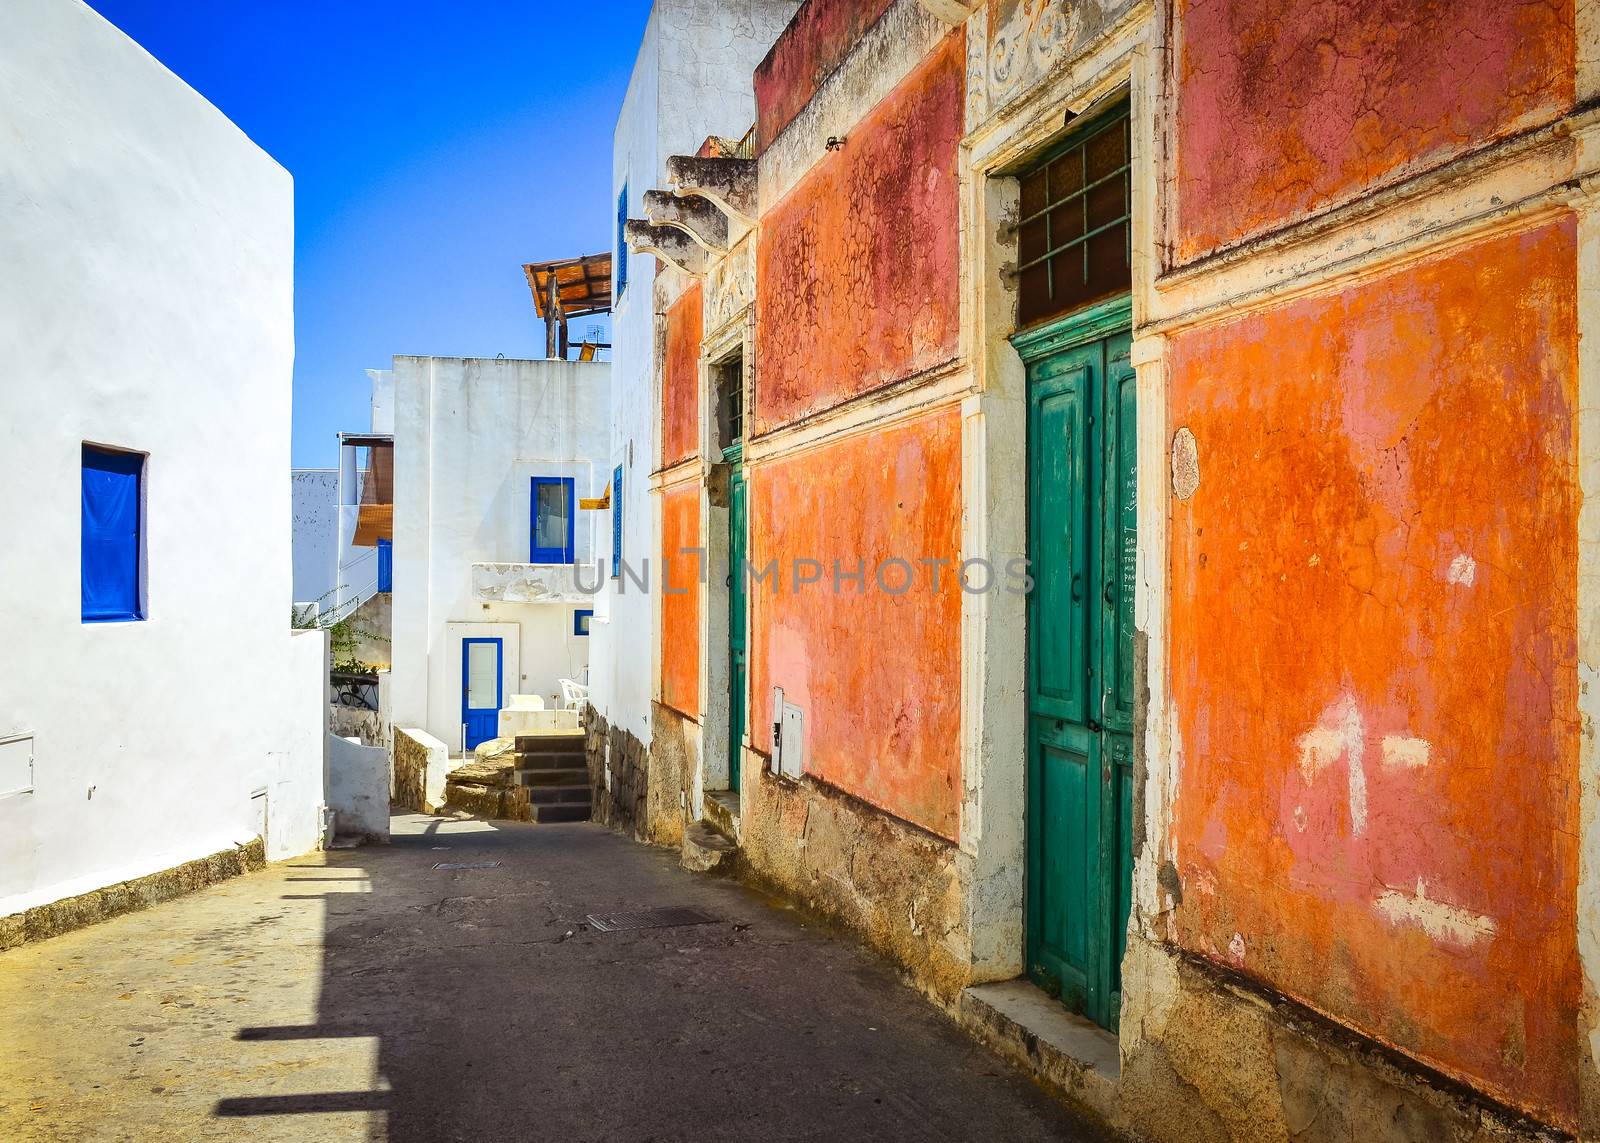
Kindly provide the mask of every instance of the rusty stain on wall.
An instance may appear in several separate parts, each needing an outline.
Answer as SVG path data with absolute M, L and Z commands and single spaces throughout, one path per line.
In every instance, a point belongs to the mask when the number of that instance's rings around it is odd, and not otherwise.
M 1575 910 L 1577 867 L 1575 221 L 1564 215 L 1524 232 L 1495 236 L 1347 288 L 1179 334 L 1172 339 L 1169 424 L 1187 424 L 1206 445 L 1206 480 L 1171 512 L 1171 687 L 1183 752 L 1173 842 L 1182 889 L 1177 932 L 1183 946 L 1248 973 L 1511 1104 L 1569 1129 L 1576 1122 L 1578 970 Z
M 661 698 L 662 703 L 694 718 L 699 718 L 700 610 L 702 559 L 693 549 L 700 548 L 700 484 L 690 483 L 667 488 L 662 495 Z
M 1176 82 L 1177 223 L 1173 253 L 1180 263 L 1315 211 L 1411 170 L 1431 166 L 1500 135 L 1551 117 L 1572 105 L 1575 87 L 1573 0 L 1453 0 L 1449 3 L 1417 3 L 1413 0 L 1314 0 L 1286 5 L 1279 0 L 1178 0 Z
M 694 456 L 698 451 L 699 405 L 699 358 L 702 339 L 703 312 L 703 285 L 696 279 L 667 310 L 662 371 L 662 467 L 673 465 Z
M 955 357 L 959 330 L 959 237 L 957 145 L 962 133 L 964 40 L 959 28 L 852 130 L 844 147 L 823 156 L 799 184 L 764 217 L 759 237 L 756 322 L 755 429 L 760 434 Z
M 954 576 L 960 558 L 961 438 L 959 409 L 951 408 L 761 465 L 751 483 L 750 556 L 758 569 L 776 559 L 782 577 L 778 592 L 752 582 L 751 735 L 756 749 L 771 752 L 771 728 L 764 716 L 773 685 L 805 712 L 806 771 L 897 816 L 952 840 L 957 834 L 960 778 L 960 592 Z M 911 561 L 916 576 L 902 593 L 882 590 L 874 577 L 879 563 L 892 557 Z M 797 588 L 791 571 L 797 558 L 822 562 L 821 581 Z M 864 563 L 865 587 L 833 582 L 834 560 L 846 575 Z M 922 558 L 947 560 L 938 592 L 932 588 L 932 569 L 915 565 Z M 895 567 L 885 577 L 891 590 L 907 581 Z

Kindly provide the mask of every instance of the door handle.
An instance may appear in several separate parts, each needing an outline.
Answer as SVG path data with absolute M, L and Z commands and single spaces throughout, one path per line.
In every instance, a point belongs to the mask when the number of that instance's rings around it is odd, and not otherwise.
M 1104 589 L 1103 595 L 1105 603 L 1109 606 L 1116 607 L 1116 593 L 1114 584 L 1108 582 Z
M 1082 594 L 1081 590 L 1082 580 L 1082 573 L 1074 573 L 1071 583 L 1071 601 L 1077 603 L 1082 601 Z
M 1091 733 L 1101 733 L 1104 729 L 1101 723 L 1092 718 L 1086 719 L 1086 724 Z

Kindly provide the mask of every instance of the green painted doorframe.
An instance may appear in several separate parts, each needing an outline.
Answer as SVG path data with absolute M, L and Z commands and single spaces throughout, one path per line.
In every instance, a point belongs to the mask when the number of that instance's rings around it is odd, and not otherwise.
M 1035 586 L 1027 605 L 1027 963 L 1030 976 L 1067 1005 L 1115 1030 L 1120 1006 L 1120 969 L 1132 892 L 1131 807 L 1133 704 L 1133 596 L 1136 577 L 1136 379 L 1130 360 L 1131 299 L 1123 295 L 1011 339 L 1026 365 L 1028 384 L 1028 549 Z
M 736 794 L 740 792 L 740 771 L 745 718 L 745 701 L 747 660 L 746 609 L 747 587 L 745 576 L 747 517 L 747 493 L 742 462 L 742 444 L 736 444 L 722 451 L 724 462 L 730 465 L 728 528 L 728 635 L 729 639 L 728 754 L 729 789 Z

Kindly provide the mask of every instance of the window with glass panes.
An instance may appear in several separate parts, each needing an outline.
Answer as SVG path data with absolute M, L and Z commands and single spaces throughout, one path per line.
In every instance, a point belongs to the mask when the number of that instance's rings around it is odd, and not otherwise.
M 1130 122 L 1126 104 L 1073 134 L 1020 179 L 1018 326 L 1031 325 L 1131 289 L 1131 233 Z
M 715 367 L 718 412 L 719 448 L 727 449 L 743 440 L 743 409 L 744 385 L 742 356 L 736 356 Z

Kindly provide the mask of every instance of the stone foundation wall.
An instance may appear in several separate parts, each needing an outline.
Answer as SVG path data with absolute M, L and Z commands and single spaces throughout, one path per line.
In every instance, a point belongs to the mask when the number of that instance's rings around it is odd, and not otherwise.
M 653 707 L 653 729 L 646 805 L 649 840 L 657 844 L 677 846 L 681 845 L 689 817 L 686 807 L 691 800 L 695 774 L 699 768 L 700 724 L 672 708 L 656 703 Z
M 1133 934 L 1125 961 L 1120 1102 L 1122 1123 L 1155 1143 L 1226 1143 L 1239 1139 L 1293 1139 L 1300 1143 L 1490 1143 L 1494 1141 L 1568 1138 L 1484 1099 L 1466 1087 L 1350 1031 L 1288 999 L 1269 994 L 1208 964 Z
M 636 737 L 624 730 L 612 727 L 591 705 L 584 713 L 585 752 L 592 792 L 592 820 L 630 834 L 638 840 L 647 840 L 647 785 L 649 769 L 649 751 Z
M 445 782 L 449 764 L 448 748 L 438 740 L 418 729 L 394 728 L 392 803 L 395 807 L 429 814 L 438 812 L 445 800 Z
M 747 877 L 856 933 L 886 957 L 900 965 L 917 985 L 947 1003 L 971 980 L 970 946 L 957 848 L 941 838 L 895 818 L 847 794 L 808 778 L 794 784 L 763 770 L 744 776 L 741 804 L 741 856 Z M 747 755 L 745 766 L 759 767 L 760 757 Z
M 153 874 L 33 908 L 21 913 L 0 917 L 0 951 L 61 934 L 151 906 L 261 868 L 266 864 L 264 842 L 258 837 L 245 844 Z

